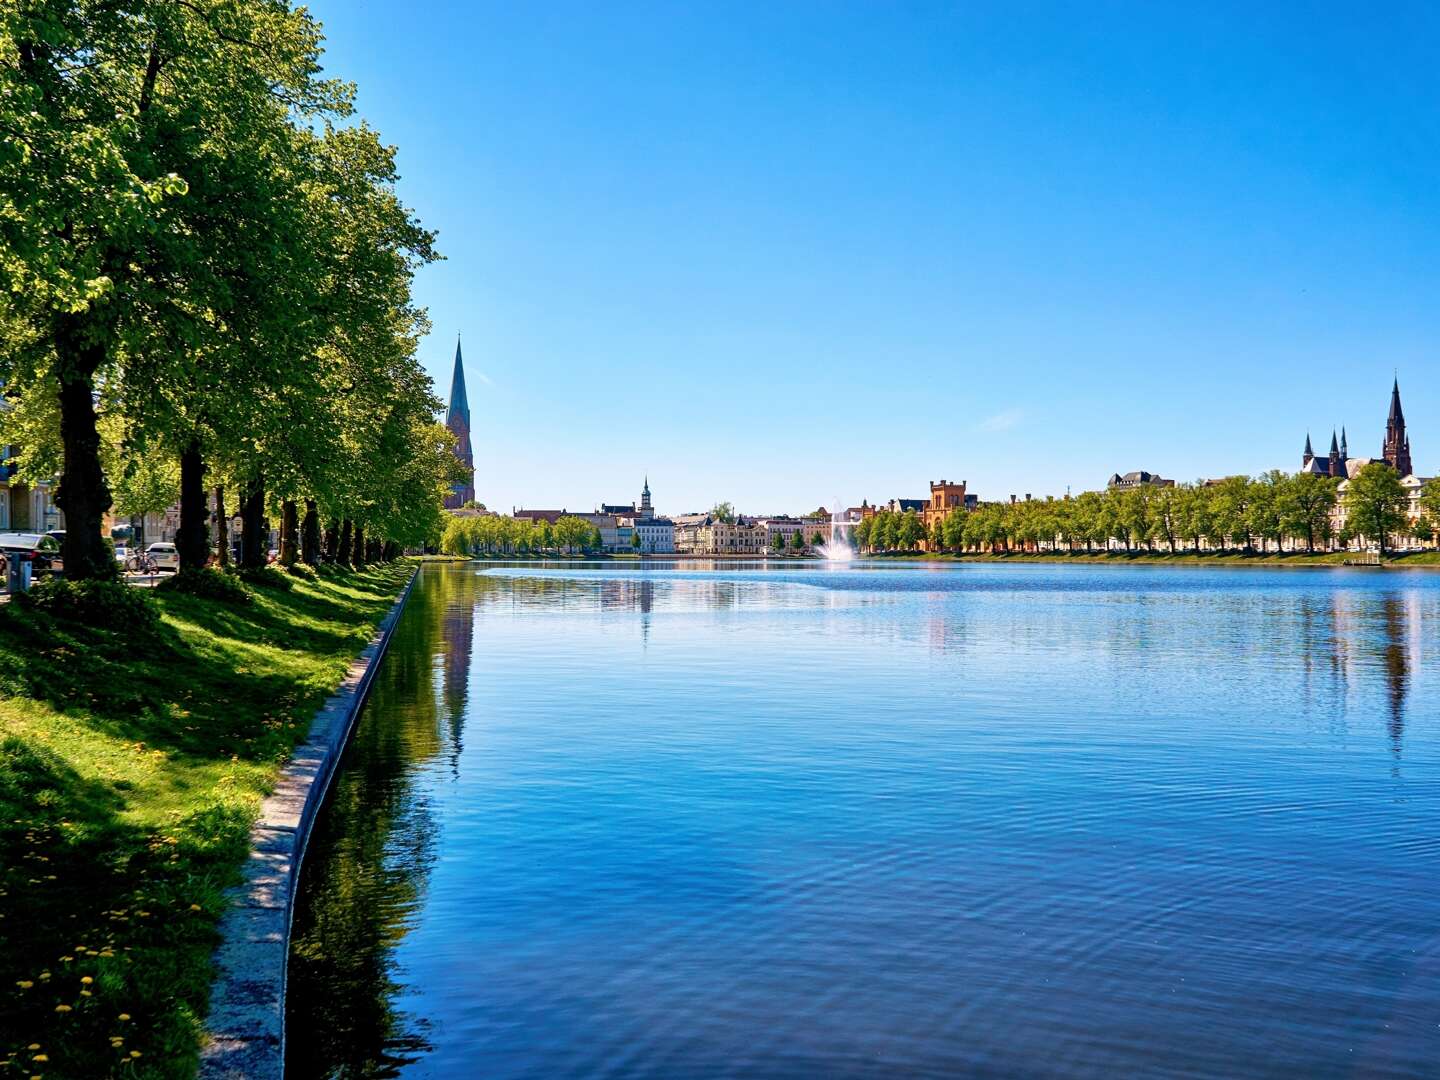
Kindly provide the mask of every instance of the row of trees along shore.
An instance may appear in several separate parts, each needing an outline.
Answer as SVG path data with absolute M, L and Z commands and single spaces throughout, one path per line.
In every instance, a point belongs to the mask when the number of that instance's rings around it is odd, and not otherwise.
M 553 523 L 543 519 L 535 520 L 494 515 L 475 517 L 453 517 L 446 521 L 440 537 L 439 548 L 442 553 L 462 556 L 485 555 L 523 555 L 543 553 L 590 553 L 602 549 L 603 543 L 600 531 L 584 519 L 573 515 L 561 516 Z
M 916 512 L 882 511 L 856 525 L 852 538 L 859 549 L 873 552 L 916 550 L 923 541 L 930 551 L 987 552 L 1039 551 L 1086 552 L 1118 546 L 1127 551 L 1238 551 L 1325 550 L 1335 538 L 1346 544 L 1359 537 L 1386 551 L 1398 535 L 1429 541 L 1440 535 L 1440 484 L 1432 480 L 1422 492 L 1420 521 L 1412 524 L 1408 518 L 1408 496 L 1397 473 L 1383 462 L 1364 465 L 1343 494 L 1345 525 L 1341 536 L 1334 535 L 1333 514 L 1342 499 L 1338 480 L 1306 473 L 1288 475 L 1276 470 L 1257 477 L 1234 476 L 1219 482 L 1083 493 L 1073 498 L 982 504 L 972 511 L 954 511 L 928 529 Z
M 267 514 L 279 515 L 282 562 L 319 561 L 326 550 L 361 554 L 434 540 L 441 533 L 443 492 L 454 475 L 453 441 L 435 419 L 439 404 L 414 354 L 428 322 L 410 298 L 413 273 L 436 257 L 432 236 L 396 197 L 395 151 L 353 115 L 354 86 L 322 75 L 320 25 L 286 0 L 38 0 L 0 6 L 0 377 L 7 405 L 0 419 L 0 442 L 19 445 L 22 479 L 60 478 L 55 500 L 65 515 L 64 560 L 70 579 L 112 578 L 117 568 L 101 528 L 112 503 L 122 515 L 180 503 L 177 543 L 183 569 L 202 568 L 210 558 L 210 498 L 242 513 L 242 565 L 262 566 L 268 544 Z

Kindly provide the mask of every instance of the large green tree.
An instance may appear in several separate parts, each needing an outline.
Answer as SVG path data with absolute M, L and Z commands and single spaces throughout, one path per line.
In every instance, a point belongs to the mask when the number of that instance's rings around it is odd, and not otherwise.
M 1391 537 L 1405 526 L 1407 518 L 1408 495 L 1397 472 L 1385 462 L 1375 461 L 1364 466 L 1347 483 L 1344 498 L 1347 537 L 1360 537 L 1375 543 L 1382 558 L 1387 551 Z

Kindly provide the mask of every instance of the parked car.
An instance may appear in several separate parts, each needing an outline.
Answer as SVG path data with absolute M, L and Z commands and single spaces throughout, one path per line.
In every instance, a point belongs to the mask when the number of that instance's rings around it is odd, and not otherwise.
M 180 565 L 180 559 L 175 544 L 168 542 L 158 542 L 150 545 L 147 549 L 147 553 L 157 569 L 178 572 Z
M 46 534 L 6 532 L 0 534 L 0 553 L 10 558 L 16 558 L 32 563 L 32 574 L 62 572 L 63 566 L 59 544 Z

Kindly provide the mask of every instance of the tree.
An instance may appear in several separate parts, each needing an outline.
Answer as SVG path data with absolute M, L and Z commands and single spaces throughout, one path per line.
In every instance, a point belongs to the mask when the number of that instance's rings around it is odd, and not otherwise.
M 811 546 L 817 548 L 825 545 L 827 541 L 824 533 L 818 529 L 811 535 Z
M 735 520 L 735 516 L 732 504 L 728 501 L 716 503 L 709 514 L 718 521 L 727 524 L 733 524 Z
M 1397 472 L 1385 462 L 1375 461 L 1363 466 L 1356 475 L 1349 478 L 1344 499 L 1347 535 L 1362 537 L 1376 542 L 1381 557 L 1386 553 L 1390 537 L 1405 526 L 1407 519 L 1408 495 Z
M 1440 533 L 1440 478 L 1433 478 L 1426 482 L 1422 490 L 1419 501 L 1421 513 L 1421 520 L 1418 524 L 1428 530 L 1432 539 Z
M 793 533 L 790 545 L 793 551 L 800 552 L 805 549 L 806 543 L 802 528 L 797 530 Z
M 1332 515 L 1338 500 L 1338 479 L 1305 472 L 1301 472 L 1287 479 L 1282 488 L 1279 502 L 1283 530 L 1287 535 L 1305 538 L 1307 552 L 1314 552 L 1317 538 L 1328 540 L 1332 533 Z
M 632 535 L 631 544 L 632 548 L 635 552 L 639 552 L 642 548 L 643 542 L 638 530 L 632 530 Z
M 861 521 L 856 524 L 851 532 L 852 539 L 858 549 L 863 551 L 870 548 L 873 517 L 862 517 Z
M 771 542 L 771 546 L 777 553 L 783 551 L 785 547 L 785 538 L 781 532 L 777 531 L 772 535 Z
M 904 514 L 900 515 L 895 534 L 895 541 L 898 547 L 904 550 L 913 550 L 924 533 L 924 528 L 914 510 L 907 510 Z

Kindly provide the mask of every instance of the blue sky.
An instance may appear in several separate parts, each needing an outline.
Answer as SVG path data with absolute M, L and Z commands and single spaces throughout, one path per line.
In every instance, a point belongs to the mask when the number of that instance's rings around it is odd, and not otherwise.
M 422 358 L 446 391 L 456 332 L 464 331 L 480 498 L 496 509 L 630 501 L 648 471 L 660 510 L 678 513 L 728 499 L 746 513 L 809 509 L 821 502 L 924 496 L 929 479 L 966 479 L 982 499 L 1100 487 L 1111 471 L 1144 468 L 1182 479 L 1296 466 L 1307 428 L 1327 445 L 1331 425 L 1347 424 L 1353 454 L 1378 453 L 1392 372 L 1398 368 L 1419 472 L 1440 472 L 1440 8 L 1255 5 L 811 3 L 490 3 L 318 0 L 332 73 L 359 82 L 361 113 L 400 149 L 403 196 L 438 233 L 447 260 L 422 272 L 417 293 L 435 323 Z

